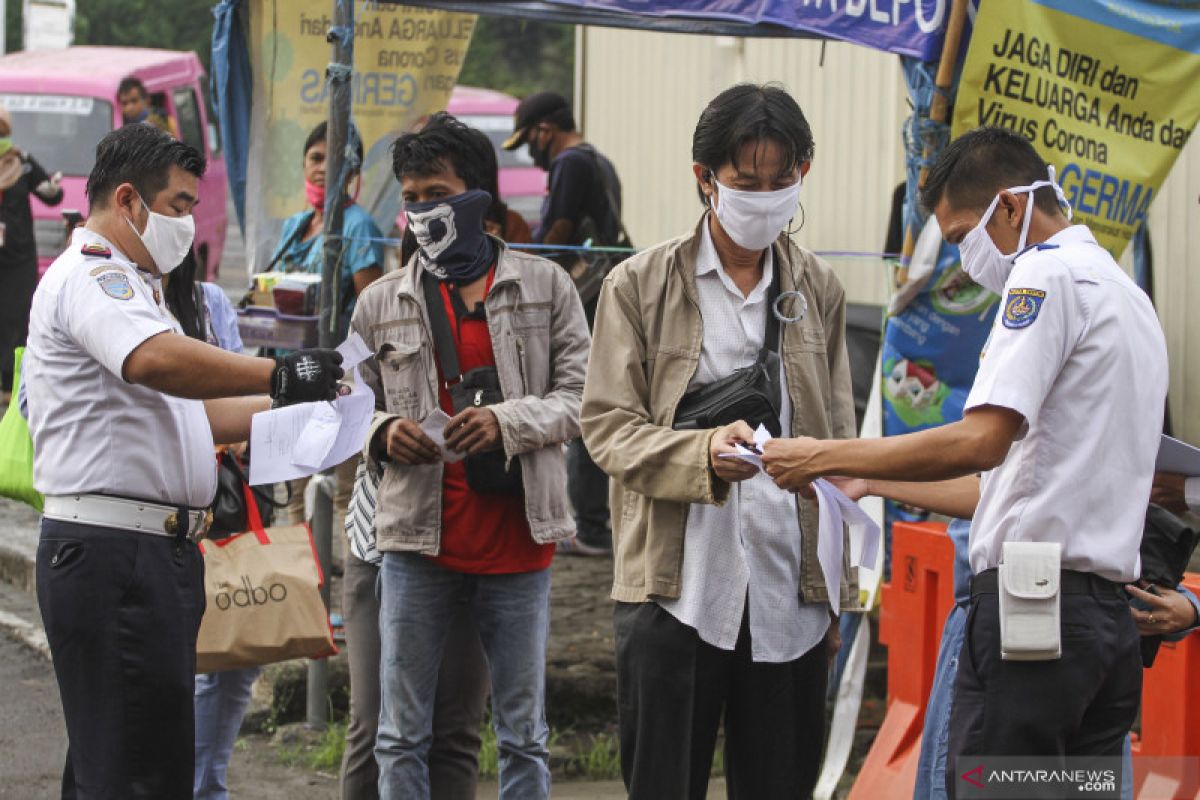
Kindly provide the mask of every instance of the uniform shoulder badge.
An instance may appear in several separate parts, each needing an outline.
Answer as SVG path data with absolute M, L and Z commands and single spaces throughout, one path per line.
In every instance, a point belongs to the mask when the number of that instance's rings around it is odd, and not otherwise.
M 110 258 L 113 255 L 111 249 L 102 243 L 97 241 L 93 241 L 83 245 L 80 252 L 85 256 Z
M 127 274 L 117 268 L 102 272 L 94 277 L 104 293 L 117 300 L 129 300 L 135 295 Z
M 1036 320 L 1046 296 L 1046 292 L 1042 290 L 1026 288 L 1015 288 L 1009 290 L 1003 309 L 1003 323 L 1005 327 L 1012 329 L 1020 329 L 1028 327 Z

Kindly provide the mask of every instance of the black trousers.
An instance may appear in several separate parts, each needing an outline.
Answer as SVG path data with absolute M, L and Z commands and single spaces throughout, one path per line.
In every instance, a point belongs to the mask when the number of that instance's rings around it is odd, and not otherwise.
M 1142 675 L 1138 634 L 1127 603 L 1114 584 L 1110 590 L 1061 595 L 1062 656 L 1052 661 L 1006 661 L 1001 659 L 998 594 L 983 594 L 972 599 L 958 665 L 951 715 L 946 779 L 948 795 L 954 798 L 959 770 L 955 760 L 968 756 L 1121 756 L 1125 739 L 1135 720 L 1140 702 Z
M 725 651 L 702 642 L 697 633 L 655 603 L 617 603 L 614 612 L 621 765 L 625 785 L 632 800 L 702 800 L 706 795 L 717 735 L 723 716 L 725 735 L 725 765 L 728 797 L 737 800 L 771 800 L 809 797 L 817 780 L 825 739 L 825 701 L 828 667 L 824 640 L 797 661 L 779 664 L 752 662 L 749 629 L 745 618 L 735 651 Z
M 185 800 L 192 797 L 194 762 L 194 725 L 193 702 L 196 639 L 205 605 L 202 558 L 196 546 L 188 540 L 43 519 L 36 561 L 37 592 L 61 697 L 69 743 L 62 788 L 62 798 Z

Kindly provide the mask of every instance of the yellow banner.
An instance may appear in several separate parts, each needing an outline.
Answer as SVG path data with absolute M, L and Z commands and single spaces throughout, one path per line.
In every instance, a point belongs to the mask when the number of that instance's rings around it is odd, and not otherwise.
M 334 24 L 334 0 L 251 0 L 249 34 L 251 66 L 254 74 L 254 101 L 246 191 L 247 254 L 252 272 L 265 266 L 277 242 L 284 218 L 305 209 L 302 148 L 309 132 L 330 114 L 326 69 L 332 57 L 332 46 L 326 38 Z M 399 210 L 399 188 L 391 171 L 390 146 L 396 137 L 436 111 L 446 109 L 475 25 L 475 16 L 377 2 L 355 3 L 354 54 L 350 114 L 362 137 L 364 148 L 362 179 L 358 200 L 387 235 Z
M 1060 0 L 984 0 L 978 13 L 957 96 L 951 134 L 955 137 L 977 126 L 994 125 L 1012 129 L 1028 139 L 1055 169 L 1074 210 L 1074 220 L 1088 225 L 1102 245 L 1116 257 L 1122 254 L 1200 116 L 1200 56 L 1196 51 L 1198 14 L 1143 0 L 1123 0 L 1122 4 Z

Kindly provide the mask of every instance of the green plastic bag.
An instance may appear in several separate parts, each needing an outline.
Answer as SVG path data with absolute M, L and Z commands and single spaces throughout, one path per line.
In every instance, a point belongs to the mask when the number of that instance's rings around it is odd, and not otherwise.
M 43 511 L 44 497 L 33 487 L 33 445 L 27 422 L 20 414 L 17 401 L 21 377 L 20 372 L 24 348 L 16 348 L 14 374 L 11 401 L 0 423 L 0 495 L 29 504 L 39 511 Z

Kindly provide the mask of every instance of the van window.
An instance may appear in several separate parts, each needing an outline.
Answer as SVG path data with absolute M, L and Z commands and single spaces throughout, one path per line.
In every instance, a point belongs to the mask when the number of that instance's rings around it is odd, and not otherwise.
M 499 169 L 518 167 L 534 167 L 533 162 L 524 146 L 513 151 L 507 151 L 502 148 L 502 143 L 512 135 L 512 116 L 497 114 L 467 114 L 457 117 L 461 122 L 486 134 L 496 150 Z
M 179 127 L 179 137 L 186 143 L 197 149 L 202 154 L 207 154 L 198 103 L 193 89 L 184 87 L 173 90 L 172 95 Z
M 0 94 L 0 103 L 8 109 L 12 117 L 13 139 L 18 146 L 30 152 L 49 173 L 60 171 L 69 176 L 88 176 L 92 169 L 96 144 L 113 128 L 113 108 L 110 102 L 89 97 L 41 94 Z

